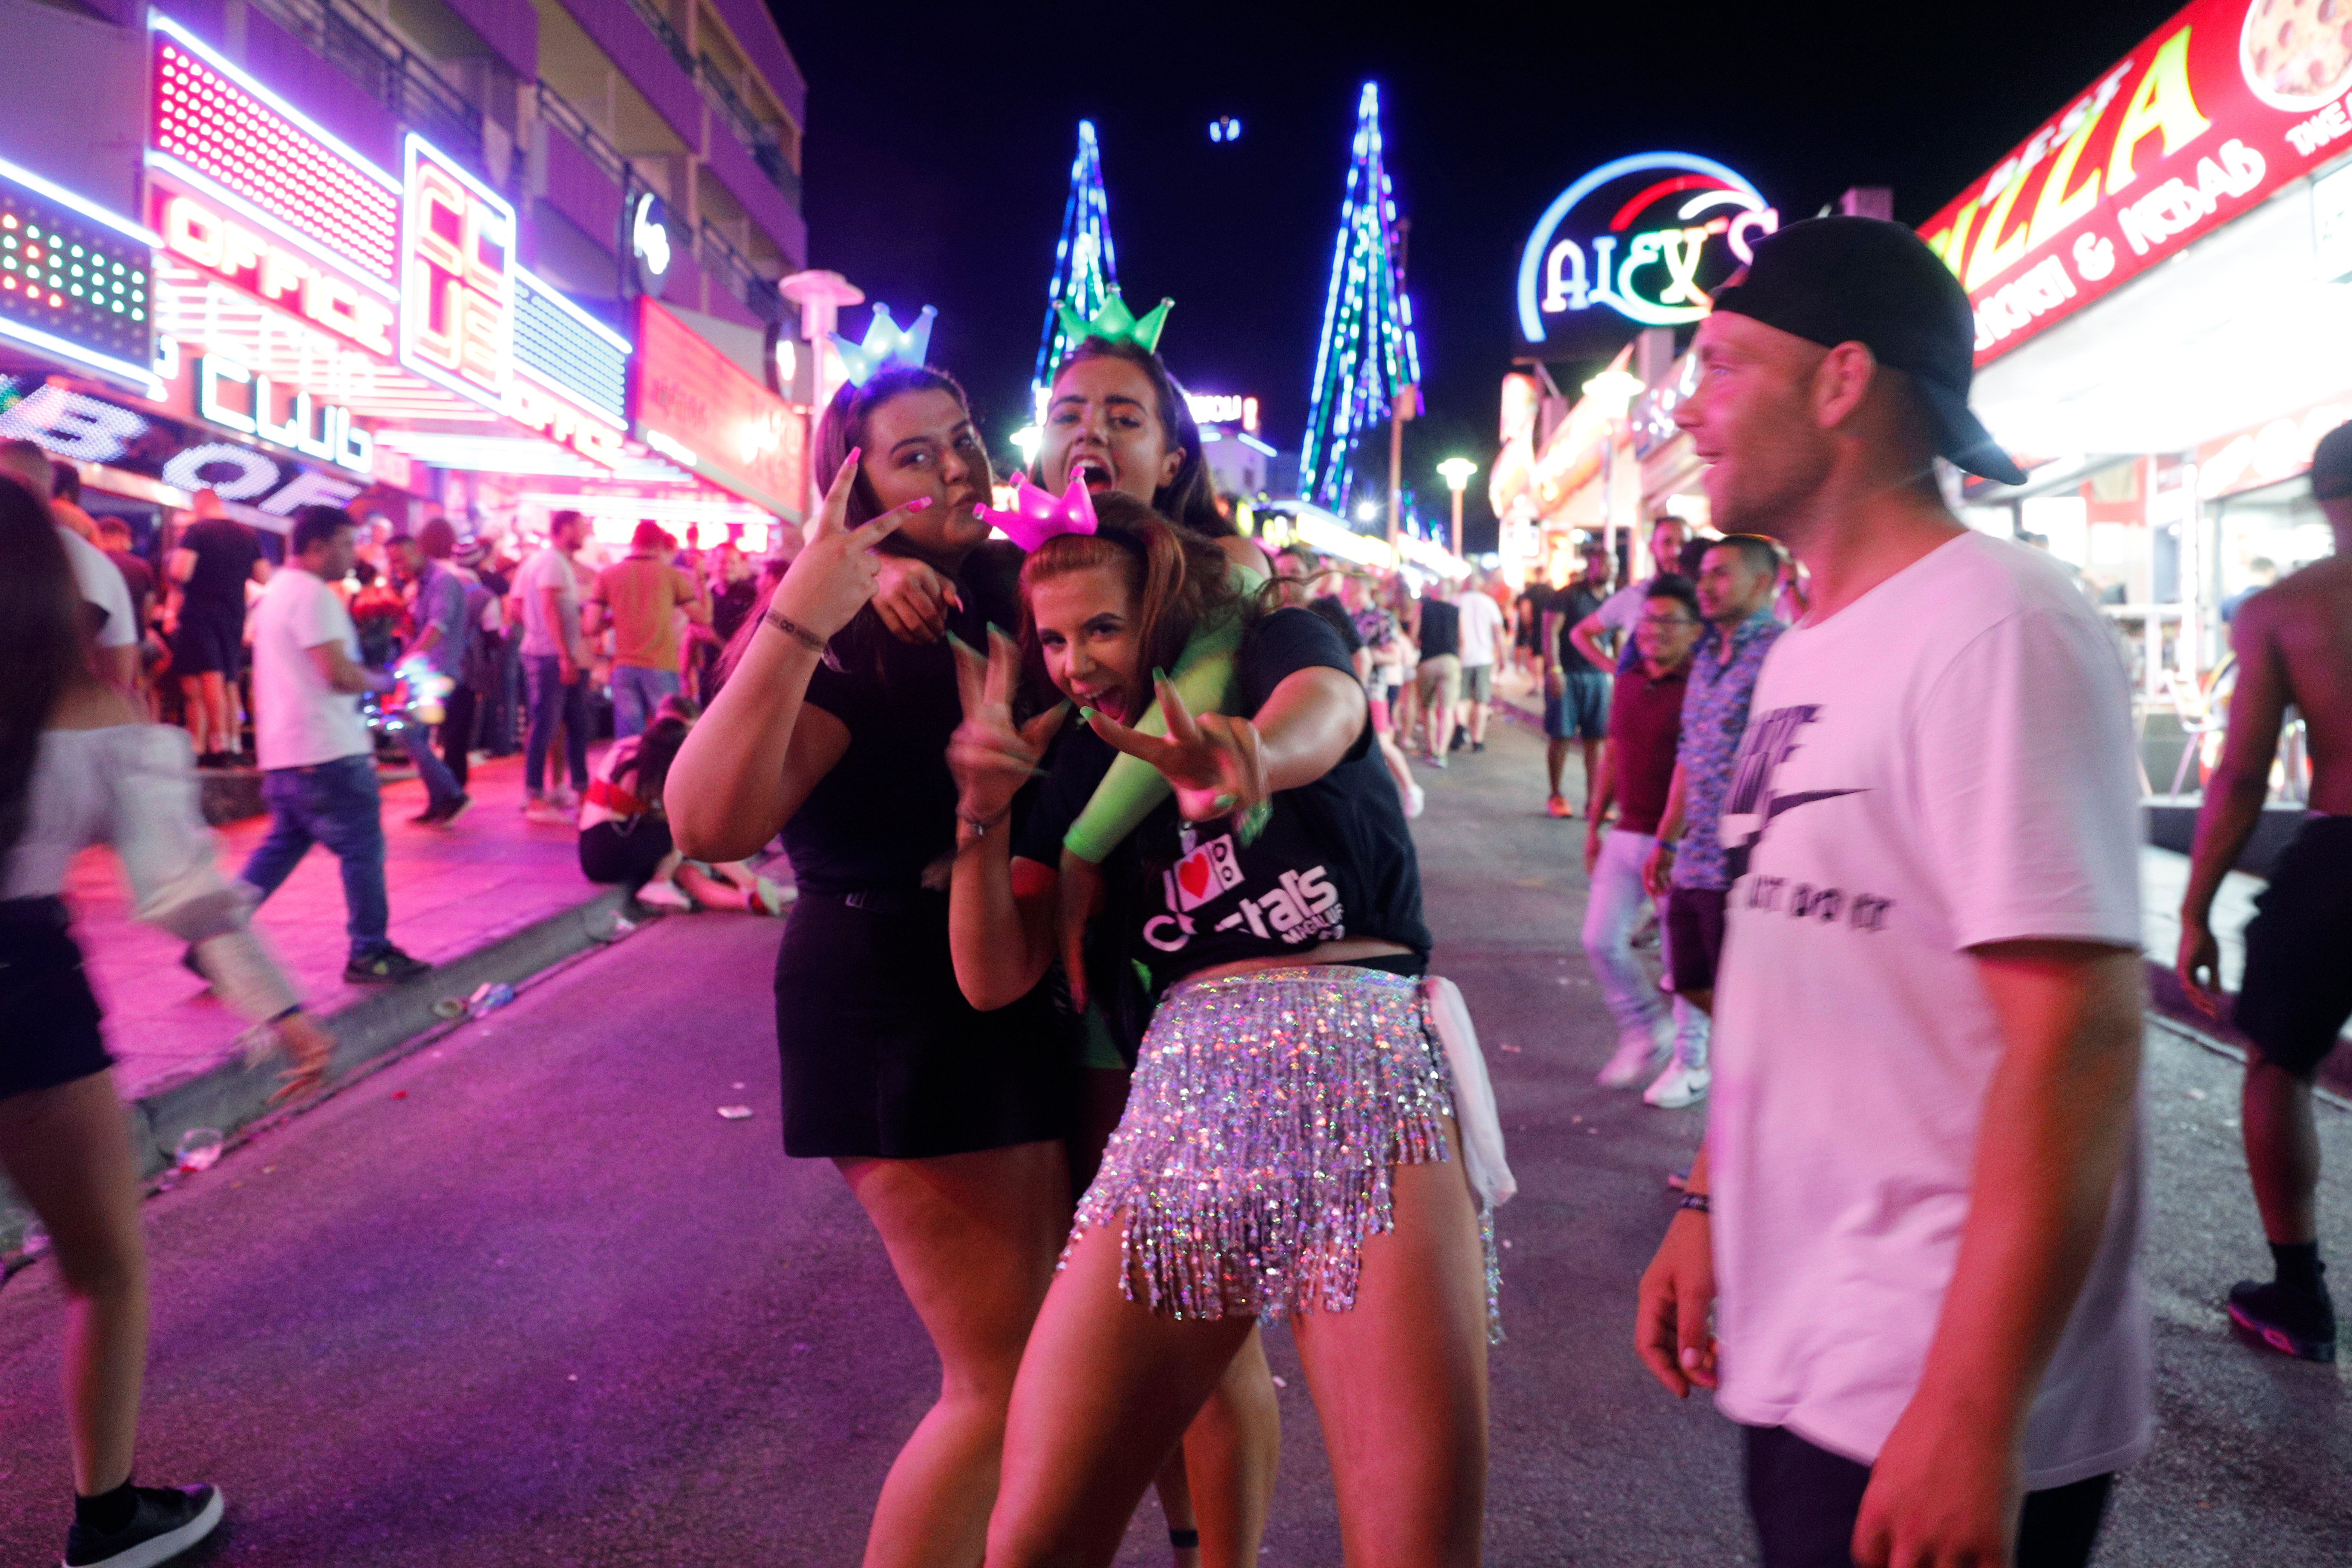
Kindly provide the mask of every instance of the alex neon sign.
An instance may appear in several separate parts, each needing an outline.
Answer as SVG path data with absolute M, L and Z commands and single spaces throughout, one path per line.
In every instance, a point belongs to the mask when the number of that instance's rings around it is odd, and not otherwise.
M 334 464 L 363 477 L 373 474 L 374 442 L 369 432 L 355 424 L 348 408 L 316 403 L 309 391 L 296 389 L 287 397 L 283 417 L 278 417 L 278 398 L 271 379 L 225 355 L 210 353 L 196 362 L 197 409 L 206 420 L 268 444 Z
M 1689 153 L 1659 151 L 1619 159 L 1587 173 L 1553 200 L 1530 234 L 1518 268 L 1517 303 L 1521 335 L 1529 344 L 1542 343 L 1559 317 L 1606 309 L 1640 326 L 1673 326 L 1698 321 L 1711 306 L 1710 291 L 1749 258 L 1754 240 L 1779 228 L 1779 215 L 1748 181 L 1721 163 Z
M 2201 0 L 2183 9 L 1923 226 L 1921 232 L 1960 278 L 1976 309 L 1979 365 L 2008 352 L 2252 207 L 2272 192 L 2352 146 L 2352 66 L 2340 2 L 2332 21 L 2321 22 L 2318 8 L 2270 0 Z
M 494 409 L 502 408 L 512 374 L 516 216 L 509 204 L 421 137 L 412 132 L 405 140 L 400 353 L 401 363 L 429 380 Z
M 336 268 L 325 266 L 260 230 L 234 221 L 212 203 L 157 186 L 157 223 L 165 248 L 268 302 L 281 305 L 357 346 L 388 358 L 394 353 L 394 306 Z

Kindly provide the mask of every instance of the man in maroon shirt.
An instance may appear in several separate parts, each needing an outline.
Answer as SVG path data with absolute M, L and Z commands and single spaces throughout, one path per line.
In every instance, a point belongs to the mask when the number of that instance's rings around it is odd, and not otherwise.
M 1689 579 L 1667 574 L 1648 583 L 1633 633 L 1639 658 L 1615 674 L 1610 702 L 1608 737 L 1589 808 L 1585 854 L 1590 890 L 1582 939 L 1591 964 L 1619 1028 L 1619 1047 L 1597 1077 L 1602 1086 L 1625 1089 L 1651 1079 L 1643 1099 L 1654 1107 L 1675 1108 L 1692 1104 L 1706 1093 L 1708 1021 L 1704 1012 L 1678 997 L 1674 1003 L 1672 1037 L 1665 1032 L 1666 1009 L 1654 983 L 1633 956 L 1630 939 L 1646 898 L 1641 870 L 1654 842 L 1675 768 L 1684 694 L 1694 648 L 1706 625 Z M 1613 805 L 1617 820 L 1603 828 Z

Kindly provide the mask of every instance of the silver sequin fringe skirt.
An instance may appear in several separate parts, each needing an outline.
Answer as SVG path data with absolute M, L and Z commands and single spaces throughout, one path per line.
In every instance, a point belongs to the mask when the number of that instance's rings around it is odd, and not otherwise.
M 1454 1113 L 1452 1085 L 1416 981 L 1374 970 L 1317 964 L 1178 984 L 1160 1000 L 1142 1046 L 1125 1112 L 1077 1212 L 1071 1245 L 1090 1227 L 1122 1223 L 1122 1289 L 1127 1296 L 1181 1320 L 1349 1310 L 1355 1303 L 1363 1242 L 1391 1228 L 1391 1167 L 1450 1160 L 1444 1121 Z M 1491 1331 L 1496 1279 L 1491 1224 L 1483 1215 Z

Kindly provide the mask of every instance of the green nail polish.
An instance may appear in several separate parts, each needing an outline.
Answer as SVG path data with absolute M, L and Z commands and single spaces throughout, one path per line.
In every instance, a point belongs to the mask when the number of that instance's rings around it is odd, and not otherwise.
M 1228 793 L 1218 795 L 1213 803 L 1215 809 L 1222 812 L 1230 809 L 1234 803 L 1236 798 L 1234 795 Z
M 967 644 L 950 629 L 945 632 L 946 638 L 953 647 L 968 651 L 972 651 Z
M 1096 716 L 1097 711 L 1090 707 L 1081 706 L 1078 710 L 1080 718 L 1090 722 Z

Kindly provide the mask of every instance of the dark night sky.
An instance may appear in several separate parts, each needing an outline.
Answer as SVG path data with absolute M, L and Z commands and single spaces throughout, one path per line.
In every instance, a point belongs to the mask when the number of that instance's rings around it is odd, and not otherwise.
M 1406 482 L 1443 498 L 1430 464 L 1457 451 L 1486 464 L 1495 444 L 1497 378 L 1510 367 L 1510 281 L 1527 233 L 1549 200 L 1587 168 L 1624 153 L 1666 148 L 1716 157 L 1746 174 L 1788 216 L 1809 215 L 1853 184 L 1892 185 L 1900 219 L 1921 222 L 2172 14 L 2173 5 L 2134 0 L 2095 5 L 1976 0 L 1966 5 L 1416 5 L 1410 26 L 1377 26 L 1385 6 L 969 5 L 769 0 L 811 84 L 804 174 L 814 265 L 839 270 L 906 320 L 926 302 L 940 309 L 931 357 L 966 382 L 993 445 L 1021 423 L 1078 118 L 1097 123 L 1122 289 L 1139 311 L 1165 294 L 1178 301 L 1160 347 L 1192 388 L 1258 395 L 1273 440 L 1294 449 L 1303 425 L 1357 95 L 1365 79 L 1381 81 L 1387 151 L 1402 213 L 1412 221 L 1409 264 L 1429 413 L 1408 440 Z M 1492 538 L 1480 478 L 1472 483 L 1472 544 Z M 1244 120 L 1238 144 L 1213 144 L 1206 125 L 1220 114 Z

